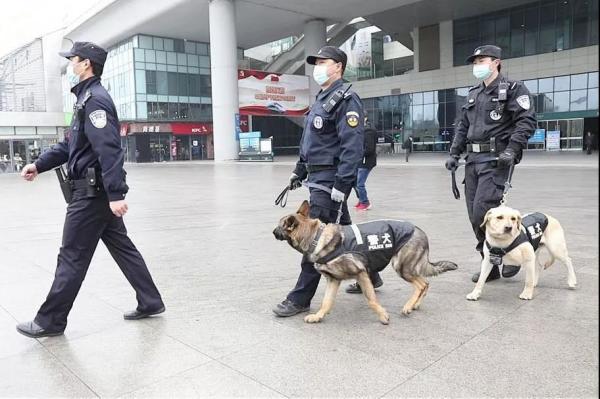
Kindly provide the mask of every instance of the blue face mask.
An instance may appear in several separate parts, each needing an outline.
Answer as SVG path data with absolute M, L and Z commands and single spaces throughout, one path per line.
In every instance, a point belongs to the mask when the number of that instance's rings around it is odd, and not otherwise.
M 71 63 L 67 66 L 66 73 L 66 77 L 69 84 L 71 88 L 75 86 L 80 83 L 80 76 L 75 73 L 73 64 Z
M 477 64 L 473 66 L 473 74 L 477 79 L 484 80 L 488 78 L 492 73 L 492 71 L 489 64 Z
M 317 65 L 314 67 L 313 74 L 313 78 L 317 84 L 322 85 L 328 81 L 329 77 L 327 71 L 327 65 Z

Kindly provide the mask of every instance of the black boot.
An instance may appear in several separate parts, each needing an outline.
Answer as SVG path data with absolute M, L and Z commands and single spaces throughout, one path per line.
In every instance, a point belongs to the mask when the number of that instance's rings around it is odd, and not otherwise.
M 276 305 L 276 307 L 272 309 L 275 314 L 280 317 L 289 317 L 300 313 L 309 311 L 310 306 L 301 306 L 296 304 L 289 299 L 285 299 L 282 303 Z
M 493 266 L 491 271 L 487 279 L 486 278 L 486 282 L 492 281 L 500 278 L 500 274 L 499 267 L 497 266 Z M 476 272 L 472 277 L 472 280 L 475 284 L 479 280 L 480 272 Z
M 362 290 L 358 282 L 349 285 L 345 290 L 347 293 L 360 294 L 362 293 Z M 383 282 L 379 274 L 380 273 L 376 273 L 372 275 L 371 274 L 370 278 L 374 288 L 378 288 L 382 286 Z

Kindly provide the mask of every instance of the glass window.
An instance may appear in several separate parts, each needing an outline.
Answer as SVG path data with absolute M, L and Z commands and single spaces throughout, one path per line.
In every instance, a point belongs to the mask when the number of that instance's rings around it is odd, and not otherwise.
M 134 60 L 138 62 L 144 62 L 144 50 L 142 49 L 136 49 L 138 48 L 134 49 Z
M 177 65 L 184 66 L 188 65 L 187 64 L 187 59 L 186 54 L 180 53 L 178 53 L 177 56 Z
M 177 54 L 173 52 L 167 52 L 167 64 L 174 65 L 178 64 L 177 63 Z
M 542 94 L 539 94 L 536 99 L 535 111 L 539 113 L 549 112 L 553 112 L 553 93 L 546 93 Z
M 421 92 L 419 93 L 413 93 L 412 96 L 412 101 L 413 105 L 419 105 L 423 104 L 423 93 Z
M 534 80 L 527 80 L 523 82 L 529 91 L 529 92 L 533 94 L 538 93 L 538 83 L 537 79 L 532 79 Z
M 199 66 L 205 68 L 210 68 L 210 61 L 209 57 L 205 56 L 200 56 L 199 59 Z
M 153 40 L 153 46 L 155 50 L 164 50 L 163 38 L 154 37 Z
M 587 109 L 590 110 L 598 110 L 598 100 L 599 102 L 598 94 L 599 96 L 598 88 L 591 88 L 593 89 L 588 89 L 587 94 Z
M 173 72 L 167 72 L 168 80 L 168 94 L 171 95 L 178 95 L 177 91 L 178 89 L 178 81 L 177 83 L 178 74 Z
M 543 79 L 539 79 L 538 83 L 539 85 L 538 92 L 541 93 L 549 93 L 554 91 L 553 80 L 552 78 L 547 78 Z
M 208 55 L 209 53 L 208 48 L 208 44 L 206 43 L 197 43 L 196 46 L 197 46 L 196 51 L 197 49 L 197 54 L 202 55 Z
M 147 49 L 151 49 L 153 48 L 152 41 L 152 37 L 141 35 L 139 35 L 138 38 L 138 43 L 140 48 Z
M 174 39 L 174 51 L 178 53 L 184 53 L 185 51 L 184 41 L 180 39 Z
M 168 103 L 168 118 L 171 119 L 179 119 L 178 106 L 178 104 L 176 103 Z
M 423 106 L 421 105 L 411 106 L 412 110 L 413 120 L 415 123 L 414 127 L 417 127 L 418 123 L 423 121 L 424 112 L 423 110 Z
M 561 76 L 559 77 L 555 77 L 554 80 L 554 91 L 562 91 L 569 90 L 570 86 L 570 77 L 568 76 Z
M 146 94 L 146 75 L 144 70 L 136 70 L 135 72 L 136 88 L 136 93 L 145 94 Z
M 155 51 L 153 50 L 145 50 L 145 61 L 148 62 L 154 63 L 156 62 Z
M 539 45 L 539 51 L 542 53 L 552 52 L 556 50 L 555 44 L 556 44 L 555 15 L 555 4 L 552 3 L 541 5 L 540 12 L 540 22 Z
M 530 9 L 525 10 L 524 15 L 524 55 L 530 55 L 537 54 L 537 48 L 539 25 L 539 7 L 529 8 Z
M 189 75 L 180 73 L 178 76 L 178 95 L 181 96 L 188 96 L 188 87 L 189 83 L 188 76 Z
M 513 10 L 511 13 L 510 25 L 511 27 L 510 50 L 510 57 L 520 57 L 525 54 L 524 47 L 525 10 Z
M 203 97 L 211 97 L 211 83 L 210 76 L 208 75 L 200 75 L 201 95 Z
M 586 110 L 587 106 L 587 90 L 574 90 L 570 92 L 570 110 L 573 111 Z
M 185 44 L 185 53 L 191 54 L 195 54 L 196 52 L 196 46 L 194 42 L 190 41 L 186 41 Z
M 168 63 L 166 61 L 166 52 L 162 51 L 156 51 L 156 63 L 164 64 Z
M 503 52 L 510 54 L 510 20 L 508 12 L 503 12 L 497 14 L 496 21 L 496 37 L 495 44 L 501 48 Z
M 556 47 L 557 51 L 563 50 L 571 48 L 571 23 L 572 19 L 571 14 L 571 3 L 568 0 L 556 1 Z
M 167 73 L 165 72 L 157 71 L 156 74 L 156 81 L 157 93 L 155 94 L 162 95 L 168 95 L 168 80 Z
M 189 54 L 187 56 L 187 63 L 189 66 L 196 67 L 198 66 L 198 56 Z
M 174 51 L 174 41 L 171 39 L 164 39 L 164 50 L 167 51 Z
M 565 112 L 569 111 L 569 94 L 568 90 L 563 92 L 556 92 L 554 93 L 554 97 L 553 112 Z
M 589 0 L 572 0 L 573 22 L 572 39 L 573 47 L 580 47 L 588 45 L 589 35 L 588 35 L 590 27 L 591 9 L 591 5 Z
M 179 106 L 179 118 L 182 119 L 188 119 L 189 117 L 189 105 L 185 103 L 180 103 Z
M 495 43 L 495 15 L 490 16 L 482 17 L 479 22 L 479 39 L 478 37 L 480 43 Z M 475 49 L 473 48 L 471 52 Z M 472 26 L 469 28 L 472 29 Z
M 147 108 L 147 103 L 143 102 L 137 102 L 137 118 L 143 119 L 147 119 L 148 115 Z
M 156 72 L 154 71 L 146 70 L 146 93 L 149 94 L 157 94 L 156 89 L 157 91 L 156 82 Z
M 587 74 L 583 73 L 585 74 L 571 75 L 571 90 L 582 89 L 586 89 L 587 87 Z
M 433 92 L 424 92 L 423 95 L 423 104 L 430 104 L 434 102 Z
M 598 72 L 588 73 L 588 87 L 591 88 L 598 87 L 598 78 L 599 74 Z

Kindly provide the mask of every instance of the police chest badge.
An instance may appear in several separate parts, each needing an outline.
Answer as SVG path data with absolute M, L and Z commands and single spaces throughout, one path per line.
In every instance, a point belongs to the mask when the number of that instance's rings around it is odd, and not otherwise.
M 502 118 L 502 114 L 498 113 L 496 110 L 492 110 L 489 115 L 492 120 L 497 121 L 501 119 Z
M 313 126 L 317 129 L 321 129 L 323 126 L 323 120 L 321 116 L 316 116 L 313 121 Z
M 530 109 L 530 99 L 528 95 L 521 95 L 523 96 L 519 96 L 516 100 L 517 102 L 523 109 L 528 110 Z
M 102 110 L 97 110 L 90 113 L 89 117 L 91 122 L 93 126 L 99 129 L 103 128 L 106 126 L 107 122 L 107 118 L 106 111 Z
M 346 117 L 347 123 L 350 127 L 354 128 L 354 127 L 358 126 L 359 120 L 359 115 L 357 112 L 353 111 L 350 111 L 346 113 Z

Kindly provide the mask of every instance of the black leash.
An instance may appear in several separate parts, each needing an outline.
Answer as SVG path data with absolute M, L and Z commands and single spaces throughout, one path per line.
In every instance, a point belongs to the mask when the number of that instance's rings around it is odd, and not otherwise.
M 509 191 L 512 186 L 511 182 L 514 169 L 514 162 L 510 164 L 507 180 L 504 184 L 504 189 L 502 197 L 500 204 L 503 205 L 506 203 Z
M 460 198 L 460 193 L 456 180 L 456 172 L 457 168 L 456 168 L 452 170 L 451 171 L 451 175 L 452 191 L 455 198 L 455 199 L 459 200 Z M 486 157 L 488 158 L 484 158 L 466 162 L 463 164 L 466 166 L 472 164 L 481 164 L 496 161 L 499 159 L 496 157 Z M 461 165 L 459 162 L 459 166 Z
M 300 184 L 291 184 L 285 187 L 282 191 L 277 197 L 275 201 L 275 206 L 280 205 L 283 209 L 287 204 L 287 200 L 289 191 L 293 190 L 301 186 L 304 186 L 308 188 L 312 188 L 321 190 L 331 194 L 332 190 L 330 188 L 320 184 L 314 183 L 305 182 Z M 336 224 L 340 224 L 341 218 L 343 214 L 343 207 L 344 201 L 341 201 L 337 213 Z

